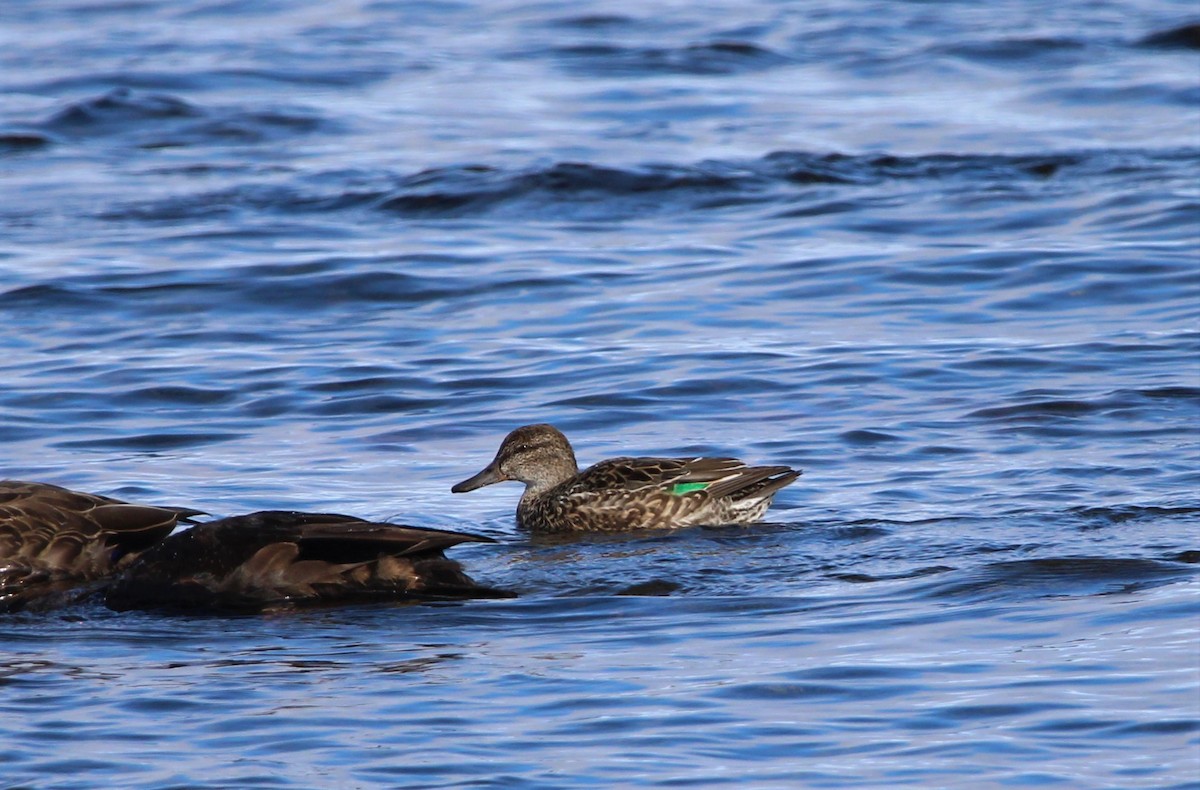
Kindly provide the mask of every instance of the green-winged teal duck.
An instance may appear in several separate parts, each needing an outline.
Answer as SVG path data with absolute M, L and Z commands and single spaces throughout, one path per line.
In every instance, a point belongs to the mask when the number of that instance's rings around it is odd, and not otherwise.
M 511 479 L 527 486 L 516 509 L 518 526 L 536 532 L 605 531 L 748 523 L 762 519 L 775 494 L 802 474 L 786 466 L 749 466 L 734 458 L 663 458 L 627 457 L 604 460 L 580 473 L 572 447 L 564 435 L 551 425 L 543 424 L 515 428 L 503 441 L 494 460 L 479 473 L 451 488 L 456 494 Z
M 266 511 L 204 523 L 175 534 L 144 553 L 115 580 L 106 593 L 106 605 L 119 611 L 138 608 L 192 610 L 269 611 L 307 605 L 378 600 L 429 600 L 512 597 L 511 593 L 478 585 L 463 572 L 460 564 L 445 557 L 442 550 L 463 542 L 494 542 L 491 538 L 470 534 L 366 521 L 345 515 Z
M 0 480 L 0 611 L 13 611 L 27 606 L 63 603 L 91 590 L 95 581 L 105 579 L 130 564 L 142 551 L 167 537 L 179 523 L 201 514 L 200 510 L 132 504 L 100 495 L 79 492 L 46 483 Z

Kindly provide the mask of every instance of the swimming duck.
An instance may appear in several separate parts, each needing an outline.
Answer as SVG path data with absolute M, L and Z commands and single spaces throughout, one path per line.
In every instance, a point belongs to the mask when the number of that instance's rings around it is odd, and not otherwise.
M 0 611 L 14 611 L 36 603 L 43 606 L 62 603 L 93 590 L 93 583 L 114 574 L 132 562 L 140 552 L 168 536 L 180 522 L 186 522 L 203 512 L 185 508 L 132 504 L 105 496 L 75 491 L 47 483 L 0 480 Z
M 266 511 L 207 522 L 176 533 L 144 553 L 119 576 L 107 590 L 105 603 L 114 610 L 144 609 L 270 611 L 314 604 L 375 600 L 429 600 L 510 597 L 514 594 L 478 585 L 463 572 L 460 564 L 445 557 L 442 550 L 463 542 L 496 542 L 491 538 L 470 534 L 367 521 L 345 515 L 276 511 Z
M 580 473 L 571 444 L 559 430 L 546 423 L 515 428 L 503 441 L 494 460 L 479 473 L 451 487 L 455 494 L 502 481 L 517 480 L 527 486 L 516 508 L 518 526 L 536 532 L 611 531 L 653 528 L 673 528 L 703 524 L 744 524 L 762 519 L 775 494 L 802 474 L 786 466 L 749 466 L 734 458 L 664 458 L 624 457 L 602 461 Z

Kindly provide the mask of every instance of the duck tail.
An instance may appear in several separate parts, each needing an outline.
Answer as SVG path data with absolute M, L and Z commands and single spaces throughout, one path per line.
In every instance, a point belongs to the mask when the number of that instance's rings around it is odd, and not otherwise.
M 722 498 L 727 497 L 739 500 L 751 500 L 770 499 L 775 493 L 802 475 L 802 470 L 794 470 L 786 466 L 767 466 L 765 467 L 747 467 L 737 476 L 717 483 L 707 489 L 707 493 L 714 498 Z

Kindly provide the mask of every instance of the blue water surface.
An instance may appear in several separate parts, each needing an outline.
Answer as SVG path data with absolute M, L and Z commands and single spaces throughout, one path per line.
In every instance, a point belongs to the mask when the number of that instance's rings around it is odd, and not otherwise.
M 453 549 L 475 579 L 520 592 L 518 600 L 427 606 L 369 606 L 236 618 L 110 612 L 96 603 L 0 618 L 0 786 L 7 788 L 446 787 L 1200 787 L 1200 39 L 1193 2 L 725 2 L 583 5 L 561 2 L 287 2 L 7 0 L 0 42 L 0 474 L 227 515 L 267 507 L 331 511 L 490 534 L 501 542 Z M 451 497 L 448 487 L 484 466 L 508 429 L 536 420 L 558 424 L 585 464 L 618 454 L 722 454 L 805 469 L 759 526 L 548 539 L 517 531 L 511 485 Z

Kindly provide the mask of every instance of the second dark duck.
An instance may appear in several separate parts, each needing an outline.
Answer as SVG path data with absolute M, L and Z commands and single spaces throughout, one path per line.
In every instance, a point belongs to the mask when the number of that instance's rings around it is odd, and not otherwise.
M 464 542 L 496 542 L 480 535 L 362 520 L 345 515 L 278 511 L 265 511 L 199 524 L 163 540 L 140 555 L 106 590 L 105 603 L 116 611 L 139 608 L 186 610 L 270 611 L 315 605 L 379 601 L 422 601 L 513 597 L 512 593 L 480 585 L 466 575 L 459 563 L 445 557 L 442 550 Z

